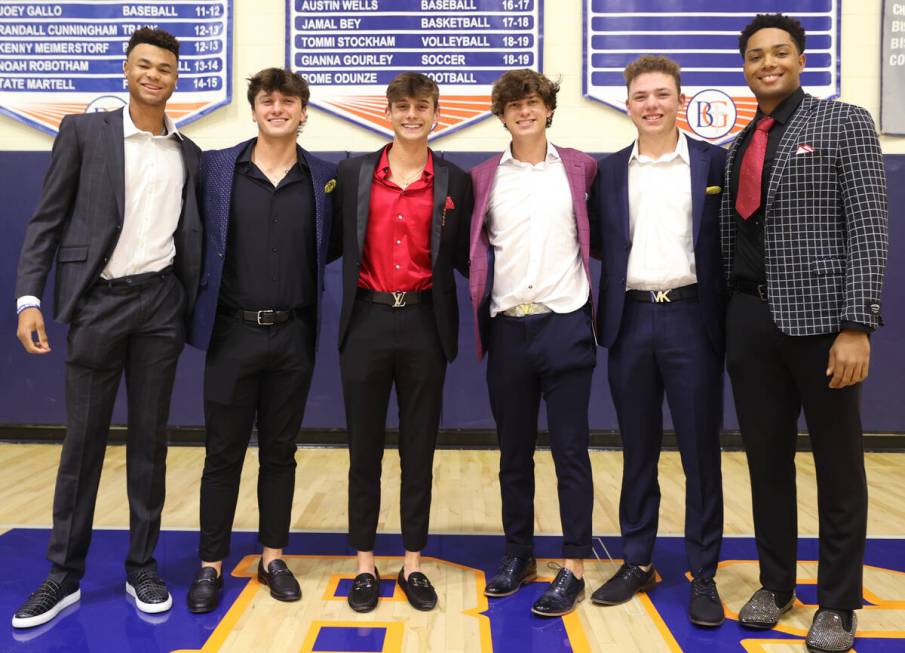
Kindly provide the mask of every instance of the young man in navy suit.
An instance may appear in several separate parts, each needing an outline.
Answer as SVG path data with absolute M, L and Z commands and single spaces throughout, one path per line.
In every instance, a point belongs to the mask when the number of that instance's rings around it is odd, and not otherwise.
M 695 625 L 718 626 L 725 617 L 714 580 L 722 536 L 723 517 L 719 438 L 722 398 L 724 284 L 720 268 L 719 210 L 725 150 L 687 137 L 676 129 L 676 115 L 683 104 L 678 63 L 664 57 L 645 56 L 626 66 L 627 109 L 639 135 L 635 143 L 601 161 L 590 205 L 597 218 L 592 223 L 602 246 L 598 331 L 600 343 L 609 349 L 609 383 L 623 442 L 624 469 L 619 513 L 625 561 L 616 574 L 591 596 L 595 604 L 616 605 L 654 586 L 656 574 L 652 557 L 658 522 L 660 495 L 657 468 L 663 434 L 662 411 L 664 391 L 670 408 L 686 478 L 686 554 L 692 577 L 689 617 Z
M 263 551 L 256 575 L 276 600 L 295 601 L 301 598 L 300 586 L 281 557 L 287 543 L 295 479 L 296 436 L 302 420 L 314 366 L 326 253 L 332 219 L 331 192 L 334 186 L 335 166 L 308 153 L 296 143 L 307 118 L 308 84 L 299 74 L 271 67 L 250 77 L 247 96 L 258 131 L 257 137 L 224 150 L 205 152 L 201 162 L 202 213 L 206 228 L 207 246 L 200 290 L 188 342 L 206 352 L 204 390 L 206 437 L 206 455 L 201 484 L 201 566 L 186 596 L 190 612 L 209 612 L 218 605 L 222 586 L 222 561 L 227 557 L 243 462 L 253 426 L 257 423 L 260 466 L 258 477 L 259 537 Z

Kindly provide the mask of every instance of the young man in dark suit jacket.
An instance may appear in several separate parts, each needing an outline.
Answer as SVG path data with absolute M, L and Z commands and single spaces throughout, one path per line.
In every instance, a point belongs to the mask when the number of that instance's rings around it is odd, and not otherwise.
M 498 572 L 487 583 L 484 594 L 495 597 L 509 596 L 538 575 L 533 551 L 535 482 L 534 463 L 539 408 L 542 398 L 546 405 L 563 532 L 563 566 L 545 592 L 533 603 L 532 612 L 541 616 L 567 615 L 584 596 L 583 559 L 592 556 L 593 483 L 589 453 L 588 403 L 596 357 L 589 262 L 590 238 L 586 199 L 597 168 L 594 159 L 579 151 L 552 145 L 545 135 L 553 120 L 559 86 L 538 72 L 526 69 L 507 72 L 492 87 L 492 108 L 512 138 L 504 153 L 479 164 L 471 172 L 476 198 L 471 227 L 470 247 L 471 255 L 470 285 L 478 358 L 488 351 L 487 383 L 500 446 L 500 484 L 506 547 Z
M 13 627 L 32 627 L 46 622 L 80 598 L 79 583 L 84 571 L 99 480 L 112 411 L 121 376 L 125 373 L 129 401 L 127 478 L 130 509 L 130 544 L 126 562 L 127 590 L 140 610 L 153 613 L 168 610 L 173 602 L 153 560 L 165 492 L 166 425 L 174 377 L 198 283 L 202 240 L 195 188 L 199 148 L 179 133 L 164 110 L 177 82 L 179 42 L 162 29 L 137 29 L 129 42 L 124 70 L 129 92 L 129 105 L 122 110 L 65 117 L 62 121 L 39 205 L 26 230 L 16 281 L 19 316 L 18 337 L 29 354 L 50 353 L 39 303 L 50 268 L 56 257 L 55 320 L 70 324 L 66 368 L 67 435 L 64 441 L 54 497 L 53 526 L 47 557 L 53 563 L 49 576 L 13 616 Z
M 259 537 L 263 550 L 257 573 L 259 581 L 269 586 L 272 597 L 286 602 L 301 599 L 300 586 L 281 556 L 288 539 L 295 480 L 296 439 L 303 416 L 314 367 L 324 273 L 332 219 L 331 193 L 335 184 L 335 166 L 308 153 L 297 144 L 298 135 L 307 120 L 308 84 L 300 75 L 277 68 L 264 69 L 249 79 L 247 96 L 258 131 L 257 137 L 224 150 L 204 152 L 200 169 L 202 212 L 208 245 L 188 343 L 206 351 L 204 392 L 206 436 L 206 458 L 201 483 L 201 566 L 186 596 L 190 612 L 209 612 L 218 606 L 222 587 L 222 560 L 228 555 L 243 463 L 253 425 L 257 425 L 260 465 L 258 475 Z
M 866 378 L 870 359 L 870 332 L 880 325 L 880 300 L 888 245 L 885 176 L 881 150 L 870 114 L 858 106 L 810 97 L 801 88 L 806 34 L 798 21 L 778 14 L 757 16 L 739 35 L 745 77 L 758 102 L 757 116 L 736 139 L 729 153 L 721 217 L 724 268 L 733 292 L 727 314 L 727 362 L 751 477 L 754 521 L 762 586 L 739 612 L 740 624 L 753 628 L 771 628 L 795 604 L 797 511 L 794 459 L 798 437 L 797 418 L 804 409 L 816 467 L 820 529 L 819 606 L 806 640 L 811 650 L 844 651 L 852 646 L 857 623 L 854 612 L 862 602 L 862 566 L 866 535 L 867 495 L 859 405 L 861 382 Z
M 656 573 L 652 558 L 658 523 L 660 495 L 657 470 L 663 432 L 662 404 L 665 392 L 672 417 L 686 479 L 685 551 L 692 578 L 688 617 L 695 625 L 718 626 L 725 618 L 714 580 L 722 538 L 723 516 L 719 435 L 722 413 L 724 293 L 719 247 L 719 206 L 725 159 L 724 149 L 686 137 L 676 127 L 677 112 L 684 102 L 678 64 L 665 57 L 644 56 L 626 66 L 627 110 L 639 134 L 635 143 L 601 161 L 590 204 L 595 235 L 603 241 L 598 324 L 600 343 L 609 349 L 608 367 L 609 383 L 623 442 L 624 467 L 619 511 L 625 561 L 617 573 L 591 596 L 596 604 L 613 605 L 627 601 L 637 592 L 654 587 Z
M 333 256 L 343 255 L 343 293 L 339 337 L 340 361 L 349 437 L 349 544 L 357 551 L 358 573 L 347 601 L 356 612 L 372 611 L 378 603 L 379 579 L 373 552 L 379 514 L 381 465 L 384 448 L 386 415 L 391 388 L 395 385 L 399 404 L 399 451 L 402 469 L 401 522 L 405 561 L 397 582 L 416 609 L 431 610 L 437 603 L 437 593 L 421 570 L 421 551 L 426 545 L 431 498 L 432 464 L 438 431 L 445 369 L 457 354 L 458 309 L 453 268 L 466 274 L 468 225 L 472 203 L 471 181 L 461 169 L 435 156 L 428 147 L 428 136 L 440 120 L 437 83 L 420 73 L 401 73 L 388 85 L 386 115 L 395 135 L 392 143 L 374 153 L 341 162 L 336 182 Z

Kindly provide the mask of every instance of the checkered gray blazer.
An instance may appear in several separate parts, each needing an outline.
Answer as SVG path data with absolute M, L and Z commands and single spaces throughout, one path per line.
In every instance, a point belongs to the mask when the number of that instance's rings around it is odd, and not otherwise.
M 888 249 L 886 180 L 882 155 L 873 121 L 865 109 L 843 102 L 822 100 L 806 95 L 783 133 L 769 181 L 765 212 L 765 255 L 768 299 L 773 319 L 782 332 L 793 337 L 838 332 L 843 320 L 876 327 L 880 325 L 880 299 Z M 728 278 L 733 266 L 736 232 L 732 193 L 724 192 L 721 207 L 721 236 L 724 271 Z M 728 192 L 735 154 L 744 134 L 754 126 L 753 120 L 735 141 L 729 151 L 725 185 Z

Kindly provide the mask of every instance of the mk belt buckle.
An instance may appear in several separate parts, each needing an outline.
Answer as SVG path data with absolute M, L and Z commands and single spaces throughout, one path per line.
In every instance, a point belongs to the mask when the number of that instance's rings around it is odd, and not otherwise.
M 271 326 L 275 324 L 275 311 L 271 309 L 266 310 L 261 310 L 257 311 L 257 324 L 261 326 Z
M 399 308 L 407 306 L 405 300 L 406 291 L 394 291 L 390 294 L 392 294 L 394 301 L 392 308 Z
M 653 302 L 656 303 L 671 302 L 669 295 L 671 289 L 666 290 L 656 291 L 650 291 L 651 297 Z

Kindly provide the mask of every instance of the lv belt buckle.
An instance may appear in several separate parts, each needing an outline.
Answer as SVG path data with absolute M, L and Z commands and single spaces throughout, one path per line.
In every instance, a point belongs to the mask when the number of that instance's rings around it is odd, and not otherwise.
M 275 324 L 275 311 L 271 309 L 269 310 L 259 310 L 257 313 L 257 324 L 261 326 L 271 326 Z
M 399 308 L 407 306 L 405 300 L 406 291 L 394 291 L 390 294 L 392 294 L 394 301 L 392 308 Z
M 666 290 L 656 291 L 650 291 L 653 303 L 667 303 L 671 302 L 669 295 L 671 288 Z

